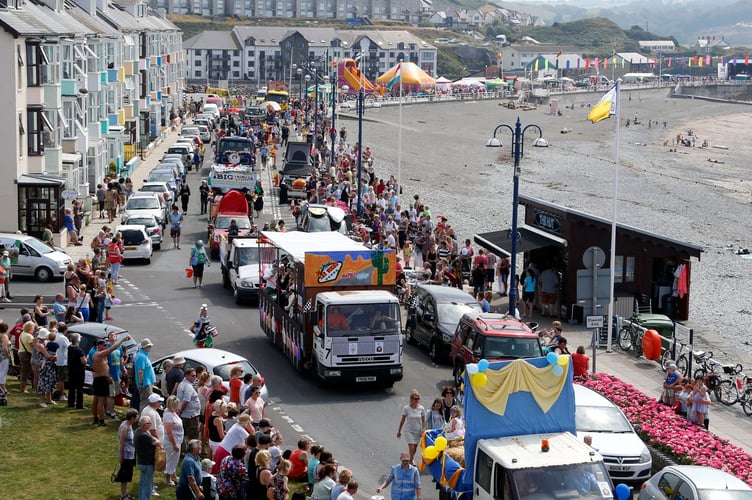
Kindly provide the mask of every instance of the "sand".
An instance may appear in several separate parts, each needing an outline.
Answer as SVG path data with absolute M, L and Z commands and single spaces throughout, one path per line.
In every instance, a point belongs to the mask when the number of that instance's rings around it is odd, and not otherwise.
M 622 92 L 621 122 L 637 113 L 642 124 L 620 129 L 619 195 L 617 221 L 703 247 L 702 261 L 693 263 L 689 323 L 697 329 L 696 345 L 713 348 L 717 358 L 729 362 L 752 363 L 752 350 L 745 331 L 752 309 L 747 290 L 752 289 L 752 262 L 734 254 L 739 247 L 752 248 L 750 213 L 752 194 L 752 179 L 748 172 L 748 160 L 752 155 L 752 142 L 747 131 L 752 123 L 752 108 L 742 105 L 712 103 L 700 100 L 668 98 L 668 89 Z M 509 132 L 501 128 L 498 135 L 504 144 L 502 150 L 483 147 L 498 123 L 513 125 L 518 116 L 524 126 L 533 123 L 539 125 L 552 147 L 536 148 L 531 146 L 537 130 L 527 129 L 519 193 L 541 198 L 611 220 L 616 136 L 614 118 L 593 125 L 586 120 L 588 109 L 580 104 L 595 104 L 601 95 L 584 93 L 560 97 L 561 107 L 574 105 L 574 109 L 562 109 L 563 116 L 551 116 L 547 106 L 530 111 L 510 110 L 493 101 L 466 101 L 403 106 L 401 172 L 406 204 L 417 192 L 435 215 L 445 214 L 463 239 L 478 233 L 508 228 L 511 223 L 512 164 Z M 364 144 L 375 151 L 379 175 L 397 174 L 399 107 L 384 107 L 380 109 L 367 109 L 363 132 Z M 689 128 L 694 131 L 696 147 L 671 146 L 677 134 L 687 135 Z M 357 135 L 357 123 L 350 118 L 338 122 L 346 126 L 352 138 Z M 707 139 L 709 148 L 698 147 Z M 648 128 L 648 119 L 657 123 Z

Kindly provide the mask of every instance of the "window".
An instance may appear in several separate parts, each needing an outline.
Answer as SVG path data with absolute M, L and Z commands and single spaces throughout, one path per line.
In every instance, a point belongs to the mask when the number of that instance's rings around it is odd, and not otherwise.
M 493 460 L 482 450 L 478 448 L 475 472 L 475 481 L 481 489 L 490 494 L 491 490 L 491 481 Z
M 32 87 L 40 86 L 42 82 L 42 74 L 43 64 L 48 64 L 47 57 L 40 44 L 26 44 L 26 53 L 27 86 Z
M 56 84 L 60 83 L 60 50 L 58 45 L 46 45 L 42 47 L 42 51 L 40 55 L 44 60 L 44 65 L 42 68 L 42 84 Z
M 626 256 L 618 255 L 615 256 L 614 269 L 614 283 L 631 283 L 635 281 L 635 256 Z
M 56 110 L 45 110 L 44 115 L 52 126 L 51 130 L 43 130 L 43 145 L 45 149 L 50 148 L 57 148 L 61 142 L 61 124 L 64 123 L 60 121 L 60 109 Z
M 38 156 L 44 154 L 44 148 L 45 132 L 52 132 L 54 128 L 45 114 L 41 106 L 30 106 L 27 110 L 27 117 L 28 135 L 27 140 L 29 156 Z

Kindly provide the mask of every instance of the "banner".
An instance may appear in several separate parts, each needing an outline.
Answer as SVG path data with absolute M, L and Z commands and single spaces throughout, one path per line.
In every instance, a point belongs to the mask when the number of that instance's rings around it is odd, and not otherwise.
M 330 252 L 305 252 L 305 287 L 352 287 L 356 289 L 363 286 L 380 285 L 394 285 L 396 281 L 396 253 L 392 250 L 358 250 L 354 251 Z
M 216 188 L 224 190 L 228 190 L 232 189 L 241 190 L 245 188 L 249 190 L 253 190 L 257 183 L 258 177 L 258 173 L 226 172 L 222 172 L 212 169 L 209 177 L 208 184 L 210 188 Z

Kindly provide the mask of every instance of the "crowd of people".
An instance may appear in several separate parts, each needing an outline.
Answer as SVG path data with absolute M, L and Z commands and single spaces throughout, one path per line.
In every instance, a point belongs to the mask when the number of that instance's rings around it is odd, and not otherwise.
M 673 408 L 675 412 L 683 416 L 695 424 L 708 429 L 709 423 L 709 412 L 711 401 L 706 379 L 703 375 L 697 376 L 693 379 L 683 377 L 678 373 L 676 364 L 672 363 L 667 366 L 666 375 L 663 384 L 663 390 L 660 398 L 661 402 Z

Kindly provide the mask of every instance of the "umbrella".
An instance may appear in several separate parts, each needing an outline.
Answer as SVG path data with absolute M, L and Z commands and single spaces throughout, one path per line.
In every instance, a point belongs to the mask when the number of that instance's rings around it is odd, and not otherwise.
M 281 107 L 280 104 L 274 101 L 264 101 L 261 106 L 268 108 L 270 108 L 274 111 L 281 111 Z

